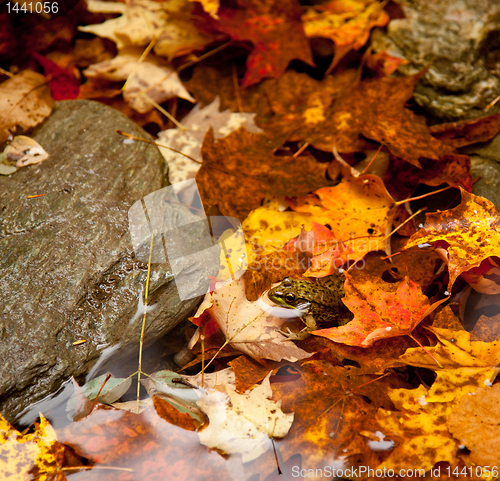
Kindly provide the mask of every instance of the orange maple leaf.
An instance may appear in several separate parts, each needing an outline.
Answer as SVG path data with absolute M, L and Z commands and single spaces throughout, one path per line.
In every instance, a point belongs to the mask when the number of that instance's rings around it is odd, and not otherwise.
M 342 302 L 356 315 L 353 320 L 344 326 L 314 331 L 313 334 L 325 337 L 333 341 L 354 346 L 367 347 L 380 339 L 406 335 L 410 335 L 415 327 L 445 299 L 431 305 L 428 298 L 423 294 L 419 285 L 406 276 L 402 281 L 395 283 L 388 283 L 377 277 L 368 277 L 358 283 L 350 274 L 346 273 L 345 289 L 346 295 Z
M 500 256 L 500 220 L 498 212 L 493 203 L 486 199 L 461 189 L 462 201 L 460 205 L 452 209 L 441 212 L 426 214 L 426 222 L 423 228 L 416 232 L 406 244 L 405 249 L 429 243 L 435 245 L 436 251 L 448 265 L 449 275 L 448 290 L 450 290 L 458 276 L 480 265 L 483 260 L 491 256 Z

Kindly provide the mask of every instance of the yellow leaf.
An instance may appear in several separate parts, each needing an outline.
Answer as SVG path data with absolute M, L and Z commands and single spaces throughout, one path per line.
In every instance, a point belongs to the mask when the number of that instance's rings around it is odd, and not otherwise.
M 389 396 L 399 411 L 389 411 L 381 409 L 377 412 L 376 419 L 385 438 L 396 443 L 390 455 L 375 469 L 392 469 L 397 472 L 401 469 L 405 470 L 409 468 L 429 471 L 437 462 L 445 461 L 454 466 L 457 461 L 455 456 L 459 443 L 451 437 L 444 421 L 451 413 L 451 403 L 425 403 L 422 398 L 427 390 L 422 386 L 414 390 L 396 389 L 389 391 Z
M 37 480 L 44 481 L 52 478 L 60 466 L 56 458 L 57 451 L 63 448 L 59 445 L 55 446 L 56 438 L 55 432 L 46 418 L 40 415 L 40 422 L 37 426 L 34 433 L 30 433 L 23 435 L 16 431 L 0 414 L 0 473 L 2 473 L 2 480 L 15 481 L 24 481 L 32 478 L 35 473 Z
M 380 178 L 372 175 L 364 175 L 356 179 L 345 179 L 339 184 L 333 187 L 326 187 L 319 189 L 309 196 L 296 199 L 291 207 L 297 212 L 308 213 L 312 214 L 314 221 L 324 225 L 329 225 L 335 237 L 343 242 L 346 247 L 345 252 L 341 258 L 345 261 L 349 260 L 353 261 L 361 259 L 370 251 L 384 250 L 389 253 L 386 236 L 389 232 L 392 225 L 395 203 L 385 188 Z
M 498 212 L 493 203 L 483 197 L 477 196 L 461 189 L 462 201 L 460 205 L 450 210 L 430 214 L 426 214 L 426 222 L 423 228 L 414 234 L 406 244 L 405 249 L 428 243 L 435 243 L 442 240 L 448 244 L 446 248 L 439 247 L 437 250 L 448 264 L 449 275 L 448 291 L 460 274 L 480 265 L 483 260 L 491 256 L 500 256 L 500 220 Z
M 195 1 L 200 2 L 202 6 L 204 11 L 212 16 L 213 18 L 218 19 L 217 13 L 220 5 L 220 1 L 218 0 L 188 0 L 193 2 Z
M 260 255 L 265 255 L 283 248 L 289 240 L 298 236 L 301 231 L 301 226 L 304 226 L 306 230 L 311 230 L 313 217 L 310 213 L 304 213 L 284 211 L 280 211 L 280 203 L 279 199 L 273 199 L 268 203 L 252 211 L 244 221 L 242 225 L 246 238 L 250 245 L 253 252 Z

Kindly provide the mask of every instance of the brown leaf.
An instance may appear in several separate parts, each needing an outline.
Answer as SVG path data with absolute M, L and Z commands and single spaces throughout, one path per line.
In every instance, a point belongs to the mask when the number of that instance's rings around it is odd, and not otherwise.
M 473 393 L 462 398 L 449 417 L 447 424 L 450 431 L 455 437 L 471 451 L 470 456 L 471 461 L 480 466 L 498 466 L 498 454 L 500 450 L 500 383 L 491 387 L 479 388 Z
M 472 191 L 472 179 L 470 171 L 470 159 L 467 155 L 455 154 L 445 154 L 437 160 L 427 159 L 420 159 L 421 168 L 408 164 L 402 159 L 391 155 L 390 160 L 390 166 L 384 178 L 384 181 L 388 187 L 389 192 L 398 198 L 403 199 L 408 198 L 420 184 L 425 184 L 431 186 L 439 186 L 444 183 L 457 188 L 461 187 L 468 191 Z
M 312 155 L 306 153 L 298 157 L 274 155 L 275 151 L 282 145 L 286 138 L 286 133 L 279 136 L 251 133 L 242 128 L 217 141 L 211 130 L 207 133 L 202 146 L 203 163 L 196 178 L 205 209 L 217 204 L 223 214 L 243 220 L 251 210 L 260 206 L 263 198 L 268 195 L 302 195 L 331 183 L 325 175 L 327 165 L 317 162 Z
M 482 315 L 481 316 L 476 323 L 471 333 L 471 341 L 475 341 L 492 342 L 500 339 L 500 314 L 489 317 Z
M 40 124 L 52 111 L 54 103 L 50 93 L 50 88 L 42 75 L 30 70 L 25 70 L 11 78 L 0 84 L 0 144 L 6 141 L 9 135 L 9 131 L 13 133 L 21 133 Z
M 223 285 L 217 284 L 216 289 L 212 294 L 208 294 L 196 313 L 195 318 L 199 318 L 206 311 L 216 321 L 230 345 L 257 360 L 266 359 L 277 361 L 284 359 L 292 362 L 309 357 L 308 353 L 296 347 L 295 344 L 278 331 L 285 320 L 262 310 L 269 308 L 271 312 L 279 312 L 276 307 L 266 300 L 265 296 L 261 299 L 266 305 L 255 302 L 249 302 L 245 296 L 245 289 L 243 277 L 240 277 L 236 280 Z
M 452 145 L 453 147 L 457 148 L 479 142 L 484 142 L 493 138 L 500 130 L 500 114 L 496 114 L 491 116 L 463 120 L 455 122 L 434 125 L 429 129 L 433 136 Z
M 218 12 L 219 22 L 215 21 L 207 15 L 199 25 L 201 29 L 226 33 L 236 40 L 251 41 L 254 47 L 247 60 L 247 68 L 243 83 L 245 87 L 256 83 L 267 77 L 277 78 L 283 74 L 291 60 L 298 59 L 310 65 L 314 65 L 308 41 L 305 35 L 300 17 L 302 13 L 302 8 L 297 0 L 238 0 L 236 8 L 221 7 Z
M 362 150 L 363 145 L 359 138 L 359 134 L 386 145 L 393 155 L 400 157 L 416 166 L 420 166 L 419 159 L 423 157 L 437 160 L 444 155 L 454 153 L 453 147 L 435 138 L 431 135 L 424 116 L 417 115 L 405 107 L 405 103 L 412 97 L 414 86 L 421 77 L 420 73 L 412 76 L 397 78 L 387 77 L 365 80 L 350 88 L 334 105 L 334 114 L 320 128 L 323 136 L 313 143 L 316 148 L 329 151 L 336 145 L 338 152 L 350 152 Z

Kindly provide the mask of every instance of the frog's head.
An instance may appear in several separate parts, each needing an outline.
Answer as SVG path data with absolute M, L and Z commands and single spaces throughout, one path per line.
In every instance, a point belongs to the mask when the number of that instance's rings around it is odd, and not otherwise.
M 307 311 L 312 303 L 300 295 L 300 290 L 297 285 L 297 281 L 286 276 L 279 285 L 269 290 L 268 297 L 271 301 L 280 306 L 288 308 L 299 309 L 303 311 Z

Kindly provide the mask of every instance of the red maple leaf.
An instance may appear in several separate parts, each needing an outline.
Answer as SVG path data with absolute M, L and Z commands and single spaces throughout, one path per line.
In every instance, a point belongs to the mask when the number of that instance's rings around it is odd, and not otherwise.
M 236 40 L 253 42 L 254 47 L 247 60 L 247 69 L 242 85 L 245 87 L 256 83 L 267 77 L 278 78 L 283 74 L 291 60 L 298 59 L 314 67 L 308 40 L 304 32 L 301 20 L 302 9 L 297 0 L 237 0 L 238 8 L 221 7 L 218 13 L 219 22 L 204 14 L 204 23 L 198 26 L 202 30 L 224 32 Z

